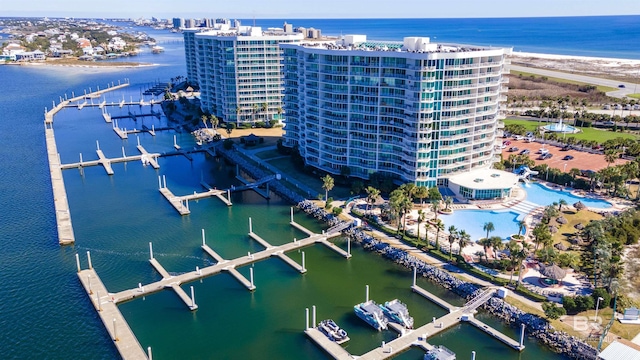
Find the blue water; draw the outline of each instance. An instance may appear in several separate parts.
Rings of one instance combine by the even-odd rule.
[[[570,206],[579,201],[580,201],[588,207],[603,209],[612,207],[612,204],[604,200],[576,196],[568,192],[551,189],[545,186],[538,184],[529,184],[524,186],[524,189],[527,193],[526,200],[543,206],[549,205],[562,199],[564,199]]]
[[[543,128],[549,131],[556,132],[565,133],[571,133],[575,132],[576,128],[570,125],[565,124],[561,124],[553,123],[555,124],[545,125]]]
[[[540,18],[426,19],[285,19],[295,26],[312,27],[322,30],[324,35],[359,34],[366,34],[370,40],[401,40],[406,36],[424,36],[431,37],[432,41],[513,47],[515,51],[616,58],[640,59],[640,48],[630,45],[630,41],[640,38],[640,15],[624,16],[562,17]],[[282,27],[284,20],[268,19],[258,19],[255,25],[265,27]],[[251,24],[253,20],[243,20],[243,24]]]
[[[491,236],[498,236],[506,240],[510,235],[517,234],[519,229],[518,224],[518,218],[521,214],[506,210],[501,211],[479,210],[456,210],[450,215],[441,215],[440,219],[444,222],[446,231],[451,225],[455,226],[458,230],[463,229],[471,235],[471,240],[476,241],[481,238],[486,237],[486,231],[482,230],[485,223],[490,222],[494,224],[495,230],[488,235]]]

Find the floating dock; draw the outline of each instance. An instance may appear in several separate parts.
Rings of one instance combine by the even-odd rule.
[[[122,358],[129,360],[144,360],[148,359],[147,355],[140,344],[114,301],[112,301],[109,293],[94,269],[90,268],[78,272],[78,277],[100,318],[104,326]]]
[[[53,126],[55,115],[69,104],[83,99],[86,95],[82,95],[71,99],[62,101],[51,109],[44,113],[45,137],[52,187],[57,226],[59,244],[63,245],[75,243],[75,237],[72,224],[67,196],[62,173],[62,166],[57,148]],[[106,92],[112,91],[123,88],[130,84],[122,84],[92,93],[98,96]]]

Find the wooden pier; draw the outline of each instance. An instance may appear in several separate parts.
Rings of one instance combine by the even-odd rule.
[[[116,158],[107,158],[101,150],[97,148],[96,152],[98,156],[98,160],[83,161],[82,157],[80,162],[75,163],[63,164],[59,166],[62,169],[80,168],[99,165],[103,167],[108,175],[112,175],[115,174],[110,164],[114,163],[136,161],[142,161],[143,159],[155,169],[159,169],[159,165],[156,159],[161,155],[157,153],[149,153],[139,144],[137,148],[141,155],[125,156],[123,147],[123,156]]]
[[[88,295],[104,326],[122,358],[129,360],[146,360],[147,356],[116,304],[111,298],[109,293],[94,269],[90,268],[78,272],[78,277]]]
[[[320,243],[331,248],[330,243],[326,240],[326,236],[321,234],[315,234],[315,235],[278,246],[273,246],[261,251],[231,260],[227,260],[213,250],[203,241],[202,249],[214,259],[216,260],[216,264],[189,272],[167,278],[142,286],[113,294],[114,302],[117,303],[148,295],[162,290],[175,284],[182,284],[200,279],[217,274],[224,271],[228,272],[237,279],[249,290],[255,290],[254,281],[248,280],[237,271],[237,268],[267,259],[273,256],[281,257],[280,253],[284,253],[304,247],[312,245],[316,243]],[[300,268],[294,267],[299,271]]]
[[[420,287],[416,285],[412,285],[411,289],[415,292],[429,300],[434,303],[442,307],[451,312],[458,310],[460,308],[451,304],[435,295]]]
[[[521,331],[520,342],[510,338],[497,330],[474,318],[476,309],[490,299],[496,292],[497,288],[488,288],[466,303],[464,307],[456,307],[424,289],[416,285],[416,271],[415,267],[412,290],[451,312],[414,330],[408,330],[399,326],[391,328],[399,333],[399,337],[360,356],[353,356],[334,342],[329,340],[325,335],[313,328],[309,328],[308,321],[308,308],[307,312],[307,327],[304,332],[308,336],[326,352],[335,359],[351,359],[356,358],[364,360],[375,360],[391,358],[413,346],[417,346],[429,351],[432,346],[427,342],[428,338],[462,322],[467,322],[502,342],[515,350],[520,351],[524,350],[524,325]]]
[[[224,196],[225,193],[229,196],[229,190],[217,190],[209,188],[208,191],[198,193],[194,192],[193,194],[181,196],[176,196],[170,191],[166,185],[166,178],[163,183],[159,177],[160,188],[159,189],[160,193],[167,199],[180,215],[186,215],[190,214],[190,211],[188,203],[191,200],[198,200],[212,197],[216,197],[228,206],[232,205],[230,198],[229,199]]]
[[[49,164],[57,226],[59,244],[63,245],[67,244],[71,244],[75,242],[75,237],[72,224],[67,196],[63,178],[60,157],[57,148],[53,126],[55,115],[72,102],[78,101],[84,98],[85,95],[62,101],[51,109],[44,113],[45,137],[47,152],[47,157]],[[99,95],[111,91],[123,88],[130,84],[122,84],[92,93]]]

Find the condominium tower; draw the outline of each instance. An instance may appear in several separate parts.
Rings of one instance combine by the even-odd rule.
[[[429,38],[409,37],[402,42],[371,42],[363,35],[350,35],[335,43],[281,44],[284,54],[284,78],[286,123],[284,145],[298,148],[307,165],[338,175],[347,168],[350,176],[366,179],[376,172],[392,177],[398,182],[412,182],[420,186],[446,185],[446,178],[454,173],[488,167],[498,159],[499,152],[496,148],[496,137],[504,117],[499,104],[506,100],[505,56],[510,53],[510,49],[430,43]]]
[[[262,121],[279,120],[283,112],[282,51],[278,44],[289,43],[298,43],[304,38],[304,34],[288,34],[281,30],[264,31],[259,27],[240,26],[232,28],[227,24],[216,24],[216,29],[203,32],[193,32],[185,31],[185,49],[188,77],[194,83],[199,85],[201,94],[201,107],[203,111],[213,114],[227,122],[241,123]]]

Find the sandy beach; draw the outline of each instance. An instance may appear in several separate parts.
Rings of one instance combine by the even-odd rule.
[[[577,56],[550,54],[533,53],[523,52],[514,52],[510,55],[513,65],[521,65],[538,68],[590,75],[604,74],[621,78],[626,78],[629,82],[640,78],[640,60]]]

